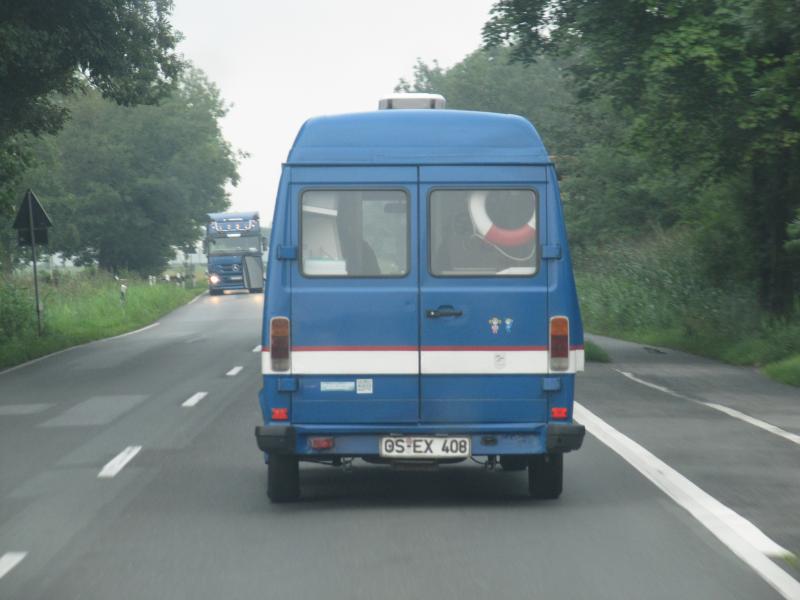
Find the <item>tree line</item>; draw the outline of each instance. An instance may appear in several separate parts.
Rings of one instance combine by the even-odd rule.
[[[0,4],[0,264],[8,272],[20,258],[10,223],[26,187],[35,190],[53,219],[48,250],[81,264],[94,264],[111,271],[129,270],[144,274],[161,272],[176,248],[192,247],[208,212],[225,210],[229,203],[226,187],[237,182],[238,154],[223,137],[218,123],[228,110],[217,88],[204,74],[179,56],[175,48],[181,37],[169,21],[173,5],[170,0],[11,0]]]
[[[651,2],[560,0],[501,0],[495,4],[483,31],[485,46],[450,69],[419,62],[413,81],[401,81],[400,89],[443,92],[449,107],[510,112],[527,115],[539,129],[561,173],[571,239],[580,248],[591,251],[619,241],[648,238],[658,231],[681,232],[672,251],[677,254],[691,250],[709,286],[753,285],[760,305],[772,315],[789,315],[796,305],[800,270],[800,9],[794,0],[712,0]]]
[[[794,0],[711,0],[647,2],[562,0],[501,0],[494,5],[492,17],[483,30],[487,47],[508,45],[513,59],[529,65],[543,55],[564,57],[578,99],[590,102],[609,101],[613,114],[624,119],[626,135],[621,148],[633,157],[646,159],[646,170],[678,182],[688,195],[676,215],[679,220],[688,221],[702,232],[697,240],[711,256],[708,277],[718,280],[720,271],[731,277],[747,277],[756,281],[760,304],[773,314],[789,314],[794,307],[800,261],[792,240],[800,211],[800,9]]]

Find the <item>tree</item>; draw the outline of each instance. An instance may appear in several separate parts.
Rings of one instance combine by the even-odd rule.
[[[675,183],[673,170],[654,168],[651,158],[632,149],[632,117],[628,112],[615,111],[607,96],[589,102],[578,102],[574,82],[569,76],[570,61],[545,54],[532,63],[510,62],[510,50],[500,46],[473,52],[451,68],[444,70],[435,61],[431,66],[419,61],[415,68],[413,81],[401,81],[396,90],[441,93],[447,98],[449,108],[519,114],[529,119],[538,130],[562,177],[562,189],[571,242],[576,247],[593,247],[604,239],[635,234],[673,225],[681,218],[682,199],[686,190]]]
[[[82,262],[96,262],[109,271],[132,270],[144,274],[159,273],[174,254],[174,247],[191,246],[199,237],[208,212],[223,211],[228,205],[226,186],[237,182],[237,155],[222,136],[218,121],[225,115],[226,109],[217,89],[199,70],[187,68],[182,81],[172,95],[157,106],[121,107],[92,92],[73,98],[67,105],[73,116],[58,135],[37,140],[32,147],[39,165],[27,172],[25,183],[36,189],[58,226],[52,229],[50,249]]]
[[[69,112],[68,97],[77,90],[92,87],[106,97],[124,105],[156,103],[173,89],[183,64],[174,50],[180,36],[167,21],[173,6],[170,0],[5,0],[0,5],[0,214],[12,209],[8,195],[9,186],[26,165],[24,156],[20,156],[18,135],[54,133],[62,127]]]
[[[536,61],[543,51],[569,55],[574,62],[571,68],[583,98],[609,97],[617,110],[633,114],[633,130],[638,146],[673,169],[693,168],[697,179],[721,185],[736,180],[739,186],[721,209],[735,211],[746,224],[749,236],[741,241],[755,261],[761,304],[774,314],[787,314],[792,310],[797,282],[797,259],[787,252],[788,227],[800,202],[800,28],[794,0],[718,0],[650,2],[559,0],[502,0],[496,3],[483,33],[487,46],[510,45],[513,57],[525,63]]]

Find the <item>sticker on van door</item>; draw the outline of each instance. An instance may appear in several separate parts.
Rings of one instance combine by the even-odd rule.
[[[373,394],[373,379],[356,379],[356,390],[357,394]]]
[[[320,392],[330,392],[334,391],[343,392],[353,392],[356,388],[356,383],[352,381],[320,381]]]

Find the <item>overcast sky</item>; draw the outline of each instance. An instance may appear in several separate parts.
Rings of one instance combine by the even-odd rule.
[[[239,186],[231,190],[232,210],[258,210],[270,219],[282,164],[301,124],[311,116],[376,109],[379,97],[391,93],[400,77],[411,78],[417,57],[430,64],[435,58],[443,66],[451,66],[481,45],[480,31],[495,0],[225,0],[176,0],[173,23],[186,36],[179,49],[218,85],[226,101],[234,105],[223,122],[224,135],[236,147],[252,155],[241,163]]]

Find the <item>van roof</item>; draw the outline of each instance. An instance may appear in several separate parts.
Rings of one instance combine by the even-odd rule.
[[[311,118],[303,125],[288,156],[287,163],[291,165],[326,164],[549,164],[551,161],[537,132],[531,123],[521,116],[481,112],[449,110],[389,110]]]

